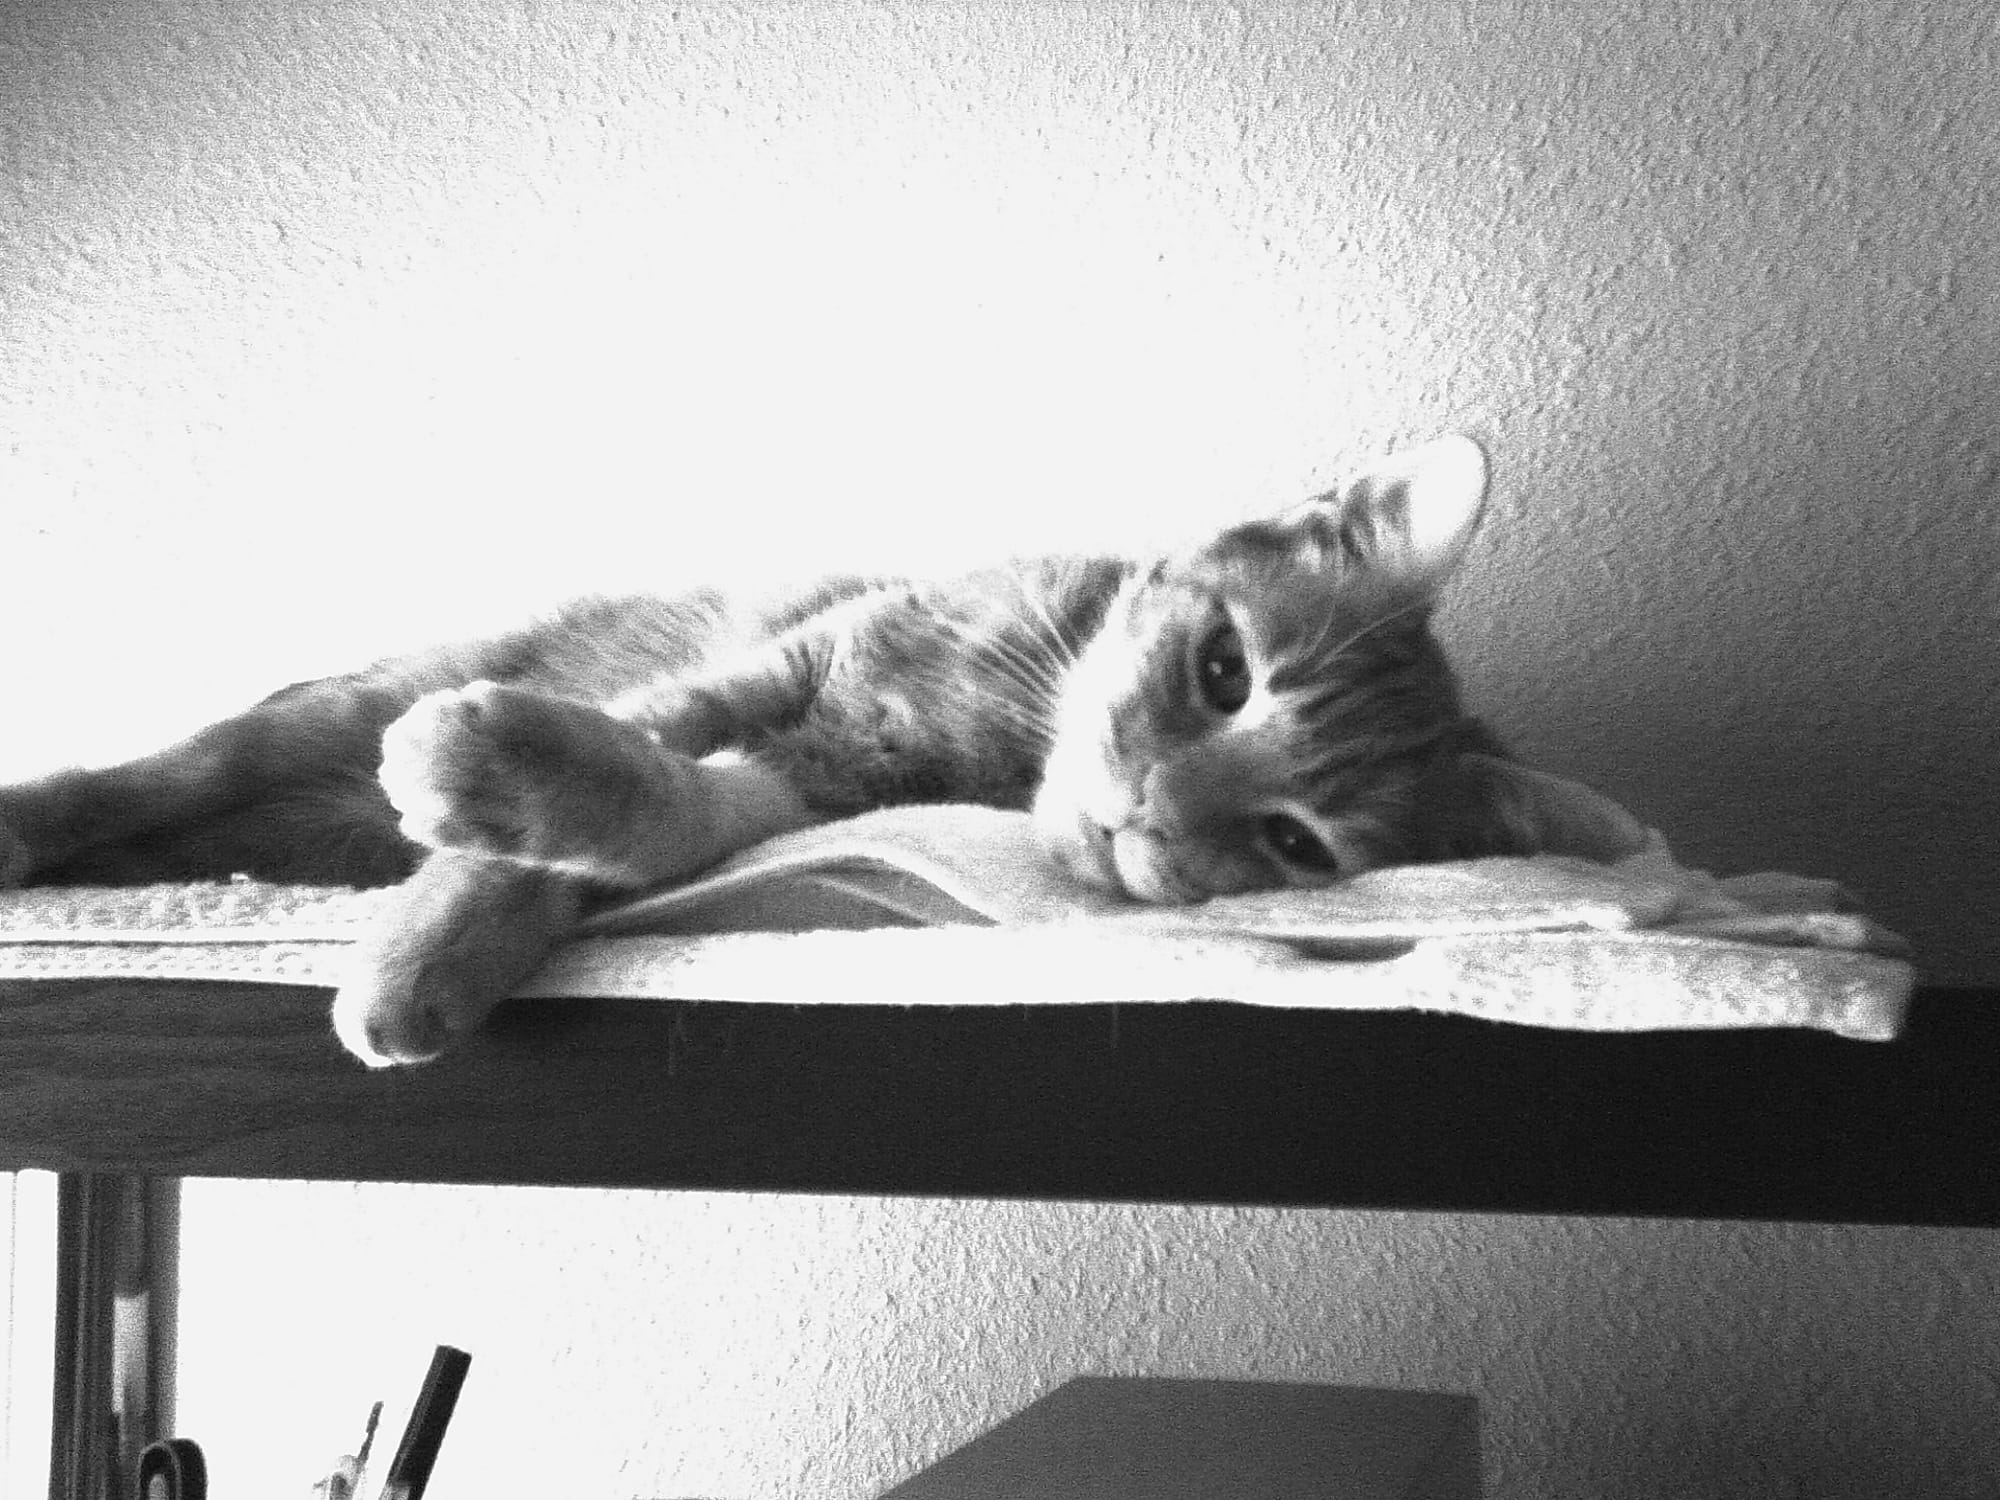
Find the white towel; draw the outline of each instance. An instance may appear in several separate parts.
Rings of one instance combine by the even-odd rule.
[[[1423,1009],[1589,1031],[1804,1026],[1862,1039],[1892,1039],[1902,1025],[1915,976],[1898,937],[1861,915],[1833,882],[1768,872],[1722,880],[1678,865],[1664,839],[1623,815],[1618,849],[1383,868],[1319,890],[1258,893],[1180,907],[1143,906],[1075,885],[1040,851],[1026,815],[970,805],[894,808],[779,838],[736,856],[698,880],[606,907],[519,989],[522,996],[604,996],[897,1005],[1209,1000],[1330,1009]],[[384,893],[238,882],[131,888],[39,888],[0,894],[0,977],[159,977],[334,985]]]

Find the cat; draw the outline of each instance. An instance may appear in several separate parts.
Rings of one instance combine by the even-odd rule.
[[[964,801],[1030,811],[1048,855],[1080,881],[1156,904],[1331,881],[1389,862],[1533,852],[1543,843],[1532,781],[1514,777],[1501,743],[1471,714],[1428,621],[1482,514],[1488,472],[1478,444],[1451,437],[1385,460],[1324,496],[1161,558],[1055,557],[1013,563],[942,584],[840,577],[761,605],[709,591],[676,598],[587,599],[517,633],[380,662],[357,673],[294,685],[166,750],[111,768],[63,771],[0,791],[0,885],[194,881],[244,873],[272,881],[401,886],[334,1002],[334,1027],[351,1053],[374,1066],[430,1060],[474,1028],[604,894],[675,881],[764,838],[887,804]]]

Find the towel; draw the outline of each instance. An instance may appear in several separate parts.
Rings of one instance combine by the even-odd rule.
[[[1075,884],[1040,849],[1027,814],[962,805],[890,808],[770,840],[683,884],[606,904],[516,992],[525,997],[599,996],[891,1005],[1211,1000],[1317,1009],[1418,1009],[1587,1031],[1800,1026],[1873,1041],[1898,1035],[1915,981],[1905,946],[1829,881],[1773,872],[1723,878],[1679,865],[1664,838],[1585,787],[1562,784],[1594,817],[1578,851],[1380,868],[1320,889],[1254,893],[1176,907],[1147,906]],[[0,978],[111,977],[242,980],[329,987],[341,983],[354,941],[389,893],[238,880],[210,884],[115,888],[36,888],[0,894]]]

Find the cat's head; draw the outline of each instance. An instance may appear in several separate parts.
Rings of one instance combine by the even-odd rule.
[[[1466,715],[1454,677],[1428,624],[1433,607],[1479,522],[1487,483],[1485,456],[1472,440],[1453,437],[1408,452],[1279,517],[1234,527],[1129,579],[1063,685],[1054,746],[1033,808],[1045,845],[1085,881],[1160,903],[1249,890],[1322,885],[1381,863],[1534,850],[1542,841],[1536,818],[1485,731]]]

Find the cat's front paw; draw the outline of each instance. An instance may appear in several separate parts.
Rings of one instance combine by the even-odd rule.
[[[483,681],[423,697],[386,731],[379,781],[400,815],[404,834],[427,845],[589,873],[615,858],[637,803],[644,799],[649,772],[661,753],[642,730],[578,703]]]
[[[561,876],[500,860],[440,853],[429,856],[408,881],[384,894],[379,912],[354,948],[331,1010],[335,1032],[350,1052],[373,1068],[427,1062],[466,1038],[574,926],[581,908],[582,886]]]

